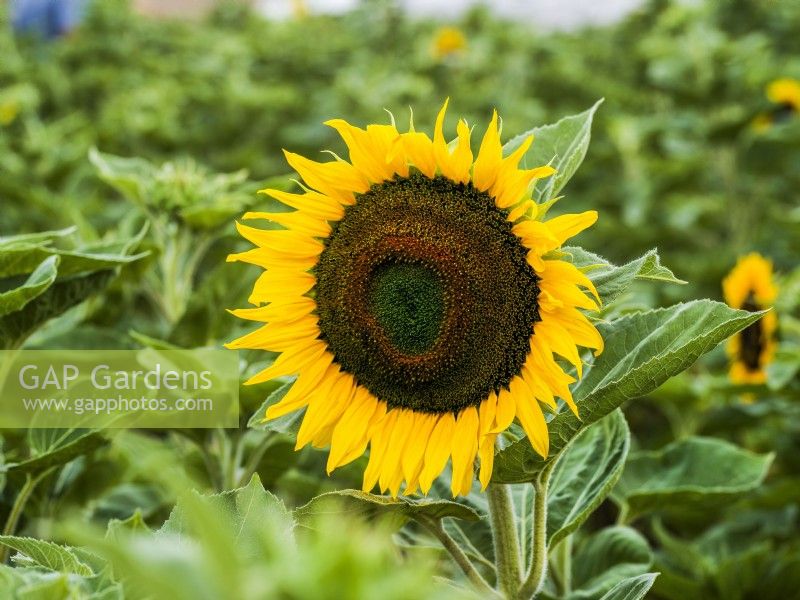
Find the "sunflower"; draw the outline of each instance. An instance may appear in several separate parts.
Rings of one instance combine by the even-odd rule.
[[[766,97],[773,105],[771,109],[756,116],[753,122],[753,127],[758,131],[768,130],[773,124],[785,122],[800,113],[800,81],[790,78],[781,78],[773,81],[766,87]]]
[[[731,359],[730,379],[735,383],[746,384],[757,384],[764,383],[766,379],[766,367],[771,360],[775,350],[775,333],[777,326],[777,318],[774,311],[770,311],[762,318],[729,339],[726,349]],[[725,302],[731,307],[751,311],[760,311],[770,308],[777,295],[777,288],[773,281],[772,263],[757,253],[752,253],[739,259],[736,265],[722,283]]]
[[[458,28],[451,26],[443,26],[438,29],[435,35],[433,49],[434,56],[438,59],[442,59],[459,53],[466,49],[467,43],[464,33]]]
[[[480,461],[479,480],[485,489],[491,475],[496,437],[518,419],[537,454],[548,456],[548,430],[541,404],[555,412],[557,396],[578,414],[568,385],[576,380],[556,361],[559,356],[581,374],[580,346],[602,351],[602,337],[580,309],[597,310],[599,298],[590,280],[558,251],[564,242],[597,221],[595,210],[543,220],[547,209],[530,199],[532,182],[555,173],[550,166],[522,169],[519,164],[532,142],[532,135],[505,158],[495,111],[475,158],[470,145],[471,128],[459,121],[456,140],[448,144],[442,131],[447,101],[436,118],[433,139],[413,128],[400,134],[394,124],[358,128],[338,119],[326,122],[340,134],[348,148],[350,160],[314,161],[285,150],[287,161],[301,175],[303,193],[262,190],[295,211],[245,214],[245,219],[267,219],[285,229],[265,230],[237,224],[240,233],[257,247],[228,257],[263,267],[249,301],[257,307],[233,311],[236,316],[267,324],[229,344],[230,348],[262,349],[281,353],[273,364],[246,382],[255,384],[283,376],[298,376],[284,398],[267,409],[265,421],[305,408],[296,446],[329,447],[328,472],[363,455],[369,445],[369,461],[364,472],[363,489],[370,492],[377,484],[382,492],[426,493],[451,458],[453,496],[470,492],[476,456]]]

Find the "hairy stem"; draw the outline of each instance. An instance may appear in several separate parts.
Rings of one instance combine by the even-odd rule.
[[[548,556],[546,523],[547,519],[547,495],[550,471],[546,470],[541,473],[539,478],[534,481],[535,494],[533,511],[533,526],[531,546],[531,564],[524,582],[520,591],[520,598],[526,599],[534,597],[540,592],[545,582]]]
[[[488,598],[498,598],[498,594],[475,568],[467,556],[453,538],[445,531],[441,520],[437,520],[427,517],[421,516],[417,520],[422,525],[431,533],[436,537],[480,594]]]
[[[487,488],[487,498],[489,506],[489,514],[494,546],[495,560],[497,568],[498,584],[505,597],[509,599],[516,599],[521,581],[521,573],[520,550],[513,506],[509,486],[502,484],[490,484]]]

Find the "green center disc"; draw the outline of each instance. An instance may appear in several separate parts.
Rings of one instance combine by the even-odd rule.
[[[444,290],[442,278],[432,269],[419,264],[409,263],[391,263],[382,265],[374,272],[369,293],[369,299],[375,319],[395,347],[405,354],[418,355],[430,350],[438,337],[444,317]]]

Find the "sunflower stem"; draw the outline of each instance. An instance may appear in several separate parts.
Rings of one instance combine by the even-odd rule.
[[[533,528],[531,538],[531,563],[524,582],[520,590],[519,597],[523,599],[533,598],[542,590],[546,577],[548,556],[546,522],[547,518],[547,496],[550,474],[550,470],[546,468],[533,483],[535,493],[533,511]]]
[[[20,518],[23,513],[29,499],[34,490],[37,486],[53,469],[48,469],[35,476],[26,473],[25,483],[17,495],[13,505],[5,523],[2,534],[4,536],[13,536],[17,530]],[[0,550],[0,564],[4,564],[8,559],[10,552],[9,547],[5,546]]]
[[[436,537],[480,594],[488,598],[499,598],[498,594],[489,584],[478,571],[454,539],[445,531],[441,520],[438,520],[422,516],[416,520],[422,525],[431,533]]]
[[[499,587],[506,598],[515,599],[520,588],[521,574],[520,548],[519,544],[512,500],[509,486],[504,484],[490,484],[486,490],[487,496]]]

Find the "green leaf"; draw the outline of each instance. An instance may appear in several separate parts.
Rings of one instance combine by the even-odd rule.
[[[624,506],[629,519],[651,512],[701,510],[705,508],[718,508],[724,501],[737,499],[744,493],[755,488],[762,482],[773,459],[773,454],[761,455],[755,454],[720,439],[694,437],[675,442],[658,451],[638,452],[631,455],[623,475],[614,491],[613,498]]]
[[[22,285],[0,294],[0,317],[20,310],[32,300],[46,291],[56,281],[59,256],[50,256],[41,262]]]
[[[115,540],[120,540],[123,533],[127,534],[134,533],[150,533],[150,529],[144,520],[141,511],[137,509],[131,516],[123,520],[115,519],[111,519],[108,523],[106,534],[106,539]]]
[[[367,493],[356,490],[342,490],[322,494],[314,498],[305,505],[295,510],[294,515],[301,523],[305,523],[320,513],[338,512],[370,517],[391,517],[398,528],[411,519],[427,518],[437,520],[449,517],[470,521],[477,521],[482,518],[481,514],[469,506],[449,500],[417,499],[402,497],[395,498]]]
[[[100,177],[119,191],[130,200],[143,205],[146,192],[145,181],[153,179],[156,173],[155,167],[149,162],[141,158],[127,158],[99,152],[96,148],[91,148],[89,152],[89,160],[96,168]]]
[[[656,389],[669,378],[688,368],[699,356],[709,351],[723,340],[759,319],[763,314],[733,309],[721,303],[708,300],[699,300],[662,309],[633,314],[597,326],[607,346],[573,392],[580,411],[580,419],[565,410],[554,417],[548,425],[551,440],[549,457],[545,460],[534,453],[526,437],[513,442],[496,455],[492,480],[498,483],[519,483],[531,481],[568,446],[580,430],[603,418],[628,400],[642,396]]]
[[[533,128],[507,142],[502,151],[507,155],[517,148],[530,136],[534,135],[534,142],[523,158],[523,164],[528,168],[548,164],[557,170],[555,174],[536,183],[533,198],[540,203],[544,203],[554,198],[572,177],[582,162],[587,151],[591,135],[591,128],[594,114],[603,100],[599,100],[590,109],[578,114],[562,118],[557,123]]]
[[[276,390],[271,393],[264,402],[248,421],[248,427],[254,429],[265,431],[272,431],[287,434],[296,435],[299,430],[305,410],[294,411],[288,414],[278,418],[265,421],[265,415],[268,408],[281,400],[291,388],[295,381],[284,384]]]
[[[578,549],[573,559],[573,583],[575,591],[567,597],[571,600],[580,600],[599,599],[625,579],[641,575],[651,567],[653,560],[653,554],[645,538],[634,529],[623,526],[615,526],[604,529],[588,538]]]
[[[595,286],[604,304],[608,304],[624,293],[635,280],[647,280],[686,285],[686,281],[676,278],[670,269],[661,265],[659,256],[656,249],[650,250],[641,257],[622,266],[616,266],[597,255],[577,247],[564,247],[562,250],[578,268],[582,269]]]
[[[50,240],[62,232],[49,232],[38,238],[30,237],[22,241],[12,237],[0,247],[0,283],[0,288],[11,288],[0,294],[0,348],[15,348],[44,322],[64,312],[106,286],[114,276],[117,267],[140,259],[146,254],[129,255],[144,234],[144,230],[130,240],[103,243],[76,250],[61,250],[48,245]],[[29,277],[20,285],[14,286],[14,279],[25,275]]]
[[[623,581],[618,584],[602,597],[601,600],[640,600],[644,598],[652,586],[659,573],[648,573],[639,576],[630,578]]]
[[[9,277],[30,273],[33,268],[52,256],[60,257],[58,272],[60,277],[83,274],[110,269],[136,261],[146,256],[147,252],[133,255],[129,253],[138,245],[141,235],[137,235],[134,239],[121,242],[108,242],[102,245],[89,246],[73,250],[67,250],[39,244],[25,243],[6,248],[0,246],[0,277]]]
[[[158,487],[151,484],[123,482],[103,493],[92,502],[91,515],[94,520],[113,521],[126,522],[137,515],[141,518],[152,515],[165,501],[164,495]]]
[[[91,295],[100,291],[111,281],[114,275],[112,270],[96,272],[86,276],[70,278],[63,280],[58,279],[43,293],[26,304],[22,309],[4,316],[0,317],[0,338],[2,347],[9,348],[18,347],[20,343],[41,325],[50,319],[57,316],[83,301]]]
[[[28,443],[31,450],[31,457],[23,462],[7,464],[7,471],[9,475],[15,475],[27,473],[36,473],[49,468],[65,464],[77,457],[86,454],[107,443],[105,435],[100,430],[84,429],[30,429],[28,433]]]
[[[52,242],[54,238],[66,237],[72,235],[77,231],[77,227],[72,226],[63,229],[50,231],[21,234],[9,236],[0,236],[0,252],[6,249],[6,247],[22,244],[39,244],[46,245]]]
[[[31,538],[11,536],[0,536],[0,543],[18,552],[23,558],[15,560],[19,564],[32,564],[53,571],[64,573],[71,573],[82,576],[88,577],[93,575],[91,568],[80,560],[76,554],[69,548],[47,541]]]
[[[547,531],[548,535],[548,547],[552,547],[568,535],[574,532],[606,498],[622,473],[628,451],[630,435],[626,421],[621,411],[617,409],[605,418],[583,430],[562,454],[554,466],[548,491]]]
[[[255,473],[247,486],[213,495],[203,495],[193,492],[180,500],[171,513],[168,519],[158,531],[159,535],[175,534],[182,535],[186,532],[192,532],[196,535],[212,533],[233,537],[232,542],[255,549],[260,542],[256,537],[260,523],[268,522],[275,525],[275,531],[280,531],[287,542],[293,542],[294,520],[280,499],[264,489],[259,477]],[[209,527],[205,524],[210,517],[215,520],[215,527]]]
[[[786,343],[782,343],[779,349],[777,350],[773,359],[767,366],[767,385],[771,391],[780,390],[794,380],[797,375],[800,371],[800,347],[796,344]]]

